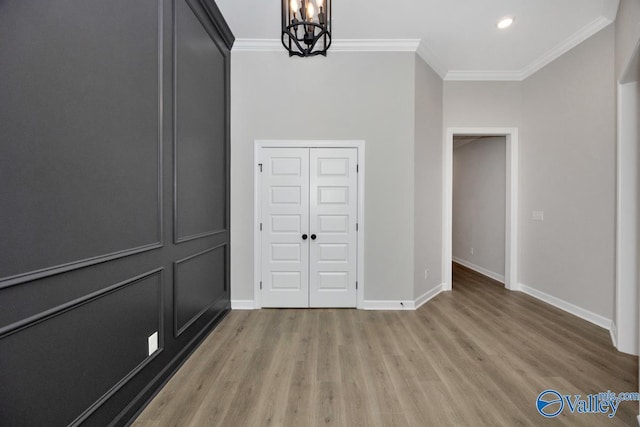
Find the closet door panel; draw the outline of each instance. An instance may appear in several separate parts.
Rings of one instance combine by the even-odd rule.
[[[309,284],[308,279],[309,257],[309,240],[308,236],[309,222],[309,150],[305,148],[286,149],[282,148],[263,148],[263,164],[261,196],[262,224],[262,307],[308,307]]]
[[[356,287],[357,239],[356,234],[357,212],[357,149],[345,148],[311,148],[310,153],[310,233],[315,237],[310,244],[310,262],[309,266],[310,276],[310,307],[356,307]]]
[[[261,148],[262,171],[260,178],[261,260],[261,299],[263,307],[356,307],[357,245],[357,148]]]

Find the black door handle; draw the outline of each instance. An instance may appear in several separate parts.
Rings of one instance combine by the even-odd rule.
[[[302,237],[303,240],[306,240],[308,236],[306,235],[308,234],[303,234]]]
[[[317,236],[315,235],[317,234],[311,234],[311,236],[310,236],[312,240],[315,240]]]

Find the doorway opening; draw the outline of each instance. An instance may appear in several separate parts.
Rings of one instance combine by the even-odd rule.
[[[454,135],[453,148],[453,168],[452,243],[452,258],[454,262],[504,284],[505,258],[506,154],[506,136]],[[460,270],[453,269],[452,283],[456,282],[455,272]]]
[[[453,233],[453,164],[454,136],[462,141],[466,138],[476,139],[486,137],[504,137],[505,145],[504,227],[504,284],[506,289],[513,290],[518,290],[517,273],[517,258],[518,238],[517,233],[518,199],[518,128],[448,128],[445,136],[443,154],[444,159],[443,178],[443,243],[442,266],[443,290],[452,290]]]

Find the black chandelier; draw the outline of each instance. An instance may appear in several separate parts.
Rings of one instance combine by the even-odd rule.
[[[303,57],[319,55],[326,56],[327,51],[331,44],[331,0],[282,0],[282,44],[288,51],[290,56],[299,56]]]

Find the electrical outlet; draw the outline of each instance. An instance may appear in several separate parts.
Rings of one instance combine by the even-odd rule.
[[[473,255],[474,255],[474,248],[472,248],[474,247],[470,248],[470,254]]]
[[[148,355],[150,355],[154,353],[154,352],[158,350],[158,333],[157,331],[148,337]]]
[[[425,269],[424,275],[424,279],[426,280],[428,279],[429,271],[428,269]]]

